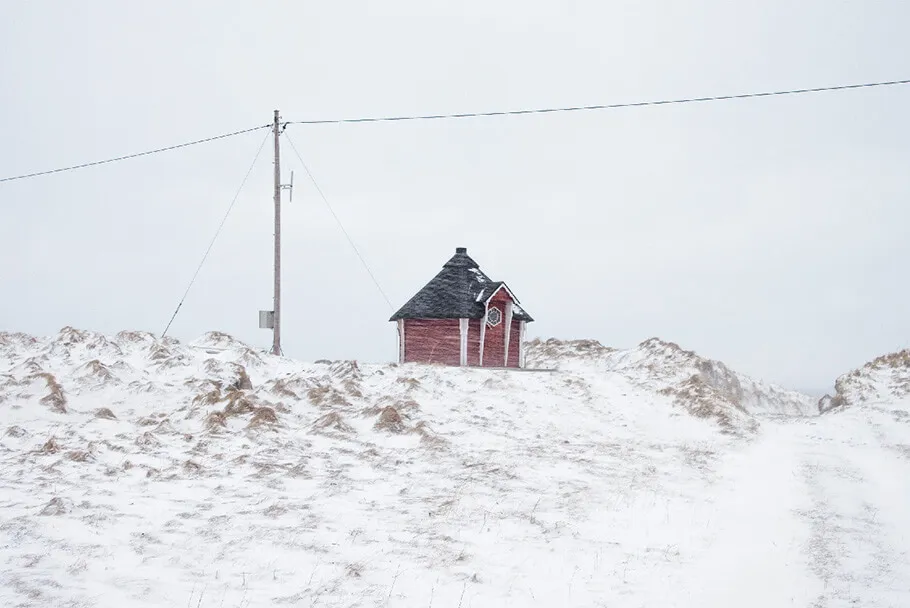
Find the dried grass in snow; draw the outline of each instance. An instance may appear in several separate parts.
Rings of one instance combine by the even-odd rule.
[[[66,408],[67,400],[61,385],[57,381],[53,374],[43,372],[35,375],[35,377],[45,380],[49,393],[44,397],[40,399],[40,403],[48,406],[53,410],[60,413],[68,413]]]
[[[264,427],[271,427],[278,426],[279,422],[275,411],[269,407],[258,407],[255,410],[247,426],[248,429],[252,429]]]
[[[46,516],[55,516],[62,515],[68,512],[68,507],[65,501],[59,497],[54,497],[49,501],[41,511],[39,515]]]
[[[96,418],[112,420],[116,420],[117,418],[114,414],[110,408],[103,407],[95,410],[94,415]]]
[[[214,411],[207,416],[205,422],[206,429],[210,431],[217,431],[221,429],[226,428],[227,424],[225,414],[219,411]]]
[[[397,434],[403,433],[407,430],[399,413],[393,406],[386,406],[381,412],[377,421],[374,426],[374,430],[382,430]]]
[[[333,430],[345,433],[354,433],[354,428],[345,422],[343,418],[338,412],[332,411],[322,416],[315,421],[312,426],[315,429],[322,429]]]

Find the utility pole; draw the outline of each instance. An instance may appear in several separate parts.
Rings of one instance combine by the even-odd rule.
[[[280,241],[281,233],[280,227],[281,197],[280,148],[279,142],[280,132],[280,121],[279,110],[275,109],[274,114],[273,132],[274,136],[274,282],[273,317],[273,334],[272,355],[281,355],[280,333],[281,321],[280,290],[280,261],[281,245]]]
[[[288,189],[291,194],[290,201],[293,196],[293,172],[292,170],[290,183],[286,185],[281,185],[280,158],[280,148],[279,139],[283,129],[280,120],[279,110],[275,110],[272,129],[274,138],[274,190],[273,194],[274,210],[274,277],[273,310],[259,310],[259,327],[273,330],[273,340],[271,353],[275,355],[281,355],[281,337],[280,333],[281,321],[281,266],[280,262],[281,252],[281,227],[280,223],[281,207],[281,193],[282,189]]]

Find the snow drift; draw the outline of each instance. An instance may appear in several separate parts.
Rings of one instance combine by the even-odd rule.
[[[825,395],[818,403],[819,411],[823,413],[838,407],[865,404],[875,404],[906,403],[910,398],[910,350],[903,350],[878,357],[861,367],[839,377],[835,384],[835,395]]]
[[[188,344],[135,331],[109,336],[67,328],[49,339],[0,332],[0,505],[0,598],[9,606],[500,606],[895,606],[910,602],[910,564],[906,550],[910,469],[908,424],[883,427],[887,412],[857,408],[834,416],[807,416],[806,397],[762,384],[666,342],[651,339],[628,351],[614,350],[592,342],[535,342],[528,361],[559,371],[532,372],[339,362],[304,363],[265,354],[224,334],[212,333]]]
[[[546,341],[534,340],[528,344],[528,365],[574,370],[600,371],[623,376],[644,389],[670,396],[694,416],[716,419],[727,431],[755,428],[755,414],[805,415],[816,413],[815,405],[810,397],[757,381],[730,369],[723,363],[702,357],[671,342],[652,337],[630,350],[612,349],[592,340],[562,341],[553,339]]]

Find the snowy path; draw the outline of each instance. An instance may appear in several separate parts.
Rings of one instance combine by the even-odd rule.
[[[707,607],[728,607],[809,606],[821,589],[808,565],[804,551],[811,532],[800,514],[813,506],[799,475],[801,456],[788,427],[766,423],[760,436],[742,452],[730,454],[720,472],[720,479],[709,489],[712,499],[701,515],[709,536],[707,549],[692,563],[686,565],[677,584],[679,605]]]
[[[906,449],[910,436],[908,425],[885,410],[870,406],[792,423],[791,428],[795,439],[801,442],[803,459],[801,472],[813,501],[812,510],[804,514],[810,523],[811,535],[809,543],[810,566],[823,583],[823,589],[814,605],[820,608],[906,606],[910,594],[910,453]]]
[[[683,539],[679,561],[668,578],[653,570],[636,590],[635,597],[644,599],[647,606],[749,607],[792,606],[819,608],[906,606],[910,592],[910,454],[906,424],[900,425],[872,409],[845,412],[818,418],[764,420],[760,435],[750,445],[727,453],[714,481],[701,489],[705,499],[688,510],[679,510],[667,519],[683,517],[681,523],[701,533],[686,536],[671,528],[651,527],[661,545]]]
[[[739,454],[730,454],[713,489],[713,507],[707,510],[711,535],[707,550],[679,572],[677,605],[712,607],[810,606],[816,608],[906,606],[910,592],[910,460],[899,432],[890,438],[884,430],[896,428],[874,410],[856,410],[818,418],[765,420],[759,439]]]

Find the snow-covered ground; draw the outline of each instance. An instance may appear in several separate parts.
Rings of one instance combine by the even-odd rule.
[[[887,607],[910,605],[910,420],[900,358],[892,358],[890,371],[860,369],[853,383],[838,382],[843,397],[825,414],[806,396],[763,385],[667,342],[651,340],[621,352],[590,342],[534,342],[528,361],[553,373],[342,363],[308,364],[261,354],[221,334],[210,334],[191,345],[132,331],[109,337],[67,328],[51,339],[0,333],[0,606],[164,607],[323,606],[479,607],[500,606]],[[868,398],[860,402],[845,393],[855,384]]]

